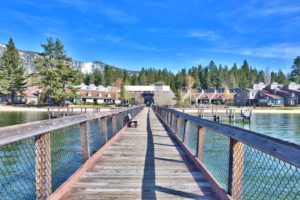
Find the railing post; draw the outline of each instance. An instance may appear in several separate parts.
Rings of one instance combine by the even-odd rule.
[[[116,114],[112,114],[112,130],[113,136],[116,132]]]
[[[50,137],[50,133],[45,133],[40,135],[36,136],[35,143],[35,160],[36,182],[36,198],[39,200],[46,199],[52,192],[51,168],[51,150]]]
[[[205,140],[205,138],[206,128],[204,127],[199,126],[198,129],[198,138],[197,153],[197,157],[202,163],[204,160]]]
[[[170,127],[172,131],[173,129],[173,115],[170,111]]]
[[[102,145],[104,145],[107,141],[107,130],[106,117],[102,117],[101,120],[101,127],[102,141]]]
[[[125,121],[125,113],[126,112],[122,111],[122,116],[121,114],[122,120],[122,129],[124,127],[125,123],[124,119]]]
[[[85,162],[90,156],[90,150],[89,143],[88,130],[87,123],[88,123],[86,120],[85,122],[81,122],[80,125],[80,136],[81,142],[82,158],[83,162]]]
[[[190,122],[187,120],[185,120],[184,123],[184,130],[182,142],[185,143],[186,140],[186,144],[188,147],[189,139],[189,126]]]
[[[231,138],[230,139],[230,144],[229,165],[229,172],[228,181],[229,179],[228,188],[228,192],[232,197],[234,199],[242,199],[242,185],[243,173],[244,153],[244,145],[243,143],[238,141]]]
[[[175,133],[178,137],[179,133],[179,132],[180,126],[179,128],[180,124],[180,120],[179,116],[176,116],[176,128]]]

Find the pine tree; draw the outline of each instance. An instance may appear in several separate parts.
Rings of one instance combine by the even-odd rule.
[[[98,69],[95,69],[93,72],[94,78],[94,83],[96,86],[103,85],[103,81],[104,83],[103,79],[104,79],[102,72]]]
[[[10,97],[10,103],[14,103],[16,99],[16,96],[18,93],[22,95],[22,93],[24,90],[26,86],[26,82],[25,71],[20,58],[18,50],[16,48],[12,38],[10,38],[7,45],[2,57],[0,61],[0,92],[4,94],[5,95],[9,95]]]
[[[114,70],[113,70],[111,66],[106,65],[104,69],[104,75],[105,79],[104,84],[106,86],[112,85],[112,84],[115,80]]]
[[[278,82],[280,84],[286,85],[287,83],[287,78],[285,74],[283,73],[281,69],[278,71],[276,82]]]
[[[291,77],[292,81],[299,83],[300,83],[300,56],[297,56],[294,60],[292,67]]]
[[[71,60],[67,55],[64,49],[62,42],[58,39],[54,42],[51,37],[47,39],[47,43],[42,45],[43,51],[40,56],[36,61],[36,68],[37,70],[36,75],[39,79],[39,85],[42,90],[41,99],[44,104],[47,100],[52,99],[54,103],[58,104],[63,103],[66,97],[71,97],[76,96],[76,91],[73,85],[79,84],[80,78],[77,78],[80,76],[80,72],[74,69],[71,65]],[[68,88],[68,92],[66,92]]]

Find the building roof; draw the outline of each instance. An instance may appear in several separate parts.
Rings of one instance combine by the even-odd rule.
[[[223,93],[217,93],[211,98],[214,100],[224,100],[222,99],[233,100],[234,99],[234,95],[236,94],[232,93],[229,93],[226,95]]]
[[[257,89],[247,88],[244,89],[251,92],[257,92],[262,90]]]
[[[40,89],[38,87],[34,86],[35,87],[29,87],[22,93],[27,97],[38,97],[39,93],[40,93]]]
[[[294,95],[294,92],[292,91],[280,90],[276,90],[276,94],[287,96],[290,96]]]
[[[212,99],[213,97],[216,93],[203,93],[203,95],[201,95],[199,99],[203,100],[204,99]]]
[[[282,99],[282,97],[278,95],[273,94],[266,90],[262,90],[258,92],[264,95],[273,99]]]
[[[114,99],[116,96],[115,92],[110,91],[106,91],[90,90],[85,90],[81,89],[80,92],[79,92],[82,98],[87,98],[104,99]]]

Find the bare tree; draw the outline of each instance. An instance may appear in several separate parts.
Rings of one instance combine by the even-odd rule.
[[[195,79],[191,76],[189,74],[186,78],[186,81],[188,89],[190,104],[192,104],[192,96],[193,92],[192,89],[195,83]]]
[[[230,91],[227,86],[228,85],[224,85],[224,92],[225,104],[226,104],[231,100],[231,96]]]
[[[115,99],[118,100],[119,98],[118,94],[121,88],[123,83],[121,78],[118,78],[113,85],[113,87],[115,94]]]
[[[270,68],[268,67],[266,67],[264,71],[264,83],[267,85],[271,84],[271,75]]]

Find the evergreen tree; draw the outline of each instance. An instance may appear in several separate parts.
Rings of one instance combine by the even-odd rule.
[[[236,80],[234,74],[232,73],[230,73],[229,80],[229,87],[232,88],[236,88],[237,86]]]
[[[4,94],[5,95],[9,95],[10,97],[10,103],[14,103],[16,98],[16,96],[19,92],[21,95],[26,86],[25,70],[24,70],[20,56],[18,51],[16,48],[12,38],[10,38],[7,45],[2,57],[0,61],[0,92]]]
[[[147,77],[145,72],[143,68],[139,74],[138,79],[139,84],[142,85],[147,85]]]
[[[42,44],[43,52],[41,53],[39,58],[35,61],[37,70],[36,75],[39,79],[39,85],[42,90],[41,99],[44,104],[47,100],[52,99],[54,103],[59,104],[64,102],[65,98],[70,97],[76,96],[76,89],[72,86],[79,84],[81,80],[78,77],[80,76],[80,72],[74,69],[71,65],[71,60],[67,55],[64,48],[62,42],[57,38],[55,42],[51,37],[47,39],[47,44]]]
[[[277,74],[277,77],[276,82],[278,82],[280,84],[286,85],[287,83],[287,78],[285,74],[283,73],[281,69],[280,69]]]
[[[103,85],[104,80],[103,80],[104,78],[102,73],[99,69],[95,69],[93,73],[94,79],[94,83],[96,86]]]
[[[106,86],[108,86],[113,85],[111,84],[115,82],[115,78],[114,71],[111,66],[106,65],[104,69],[104,75],[105,79],[104,84]]]
[[[85,74],[84,76],[84,80],[83,81],[85,85],[90,85],[91,83],[90,74]]]
[[[300,56],[297,56],[294,60],[292,67],[291,78],[291,80],[295,82],[300,83]]]

